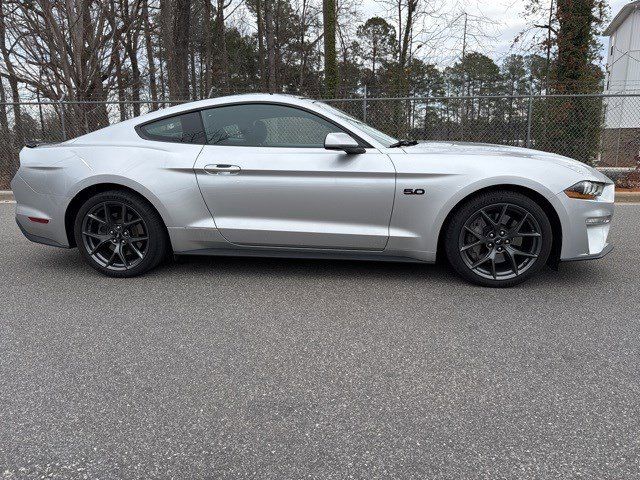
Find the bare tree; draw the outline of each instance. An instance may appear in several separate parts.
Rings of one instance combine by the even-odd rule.
[[[204,0],[204,19],[203,17],[204,25],[204,54],[205,58],[204,65],[204,87],[205,93],[208,97],[211,91],[212,83],[213,45],[213,37],[211,33],[212,19],[212,15],[211,0]]]
[[[120,121],[126,120],[128,116],[125,101],[126,97],[124,77],[122,64],[124,60],[121,58],[119,33],[116,25],[117,19],[115,15],[116,9],[116,5],[115,0],[110,0],[111,12],[115,13],[109,17],[109,21],[111,22],[113,38],[113,49],[112,53],[114,64],[118,102]]]
[[[145,41],[145,47],[147,59],[149,82],[150,95],[153,102],[150,109],[154,110],[157,109],[158,91],[156,77],[156,73],[154,49],[152,37],[153,28],[151,24],[149,13],[149,0],[142,0],[142,10],[141,10]]]
[[[226,8],[231,4],[231,0],[217,0],[216,17],[216,25],[217,47],[218,54],[217,58],[219,82],[221,86],[222,93],[228,93],[229,89],[229,70],[225,28],[225,18],[224,13]]]
[[[2,77],[0,75],[0,130],[4,135],[6,139],[9,129],[8,119],[6,107],[6,95],[4,87],[4,82]]]
[[[4,73],[12,82],[22,84],[28,89],[50,99],[64,99],[76,102],[106,100],[109,92],[118,81],[123,81],[123,72],[120,64],[120,75],[113,75],[122,60],[120,40],[133,23],[119,14],[118,5],[114,1],[84,0],[40,0],[28,2],[17,0],[4,0],[5,5],[10,6],[11,19],[3,19],[2,25],[7,27],[6,36],[12,36],[14,48],[10,51],[5,48]],[[69,134],[90,130],[109,124],[105,105],[81,105],[74,103],[66,107],[74,120],[69,126]],[[136,5],[141,0],[133,0]]]
[[[267,86],[270,93],[276,93],[276,70],[275,23],[274,16],[275,4],[274,0],[263,0],[265,15],[264,14],[266,37],[267,63]]]
[[[125,50],[130,63],[132,79],[131,84],[132,95],[131,96],[134,116],[140,116],[140,91],[142,87],[141,76],[138,59],[138,52],[139,40],[142,27],[142,15],[140,15],[141,0],[134,0],[131,4],[129,0],[120,0],[120,10],[122,14],[123,22],[127,27],[123,33],[123,41]]]
[[[18,85],[18,79],[11,57],[12,50],[7,45],[7,38],[5,10],[4,0],[0,0],[0,48],[6,72],[3,72],[8,78],[12,96],[15,128],[15,143],[20,147],[23,143],[23,129],[21,111],[19,103],[20,97]],[[4,87],[3,89],[3,97],[4,95]]]
[[[264,88],[266,85],[266,77],[267,79],[265,64],[265,47],[264,42],[265,30],[263,10],[264,1],[271,1],[269,0],[256,0],[256,11],[258,46],[258,65],[261,82]]]
[[[170,98],[176,100],[185,100],[189,98],[189,45],[191,0],[162,0],[160,6],[162,19],[163,41],[165,48],[167,76]]]

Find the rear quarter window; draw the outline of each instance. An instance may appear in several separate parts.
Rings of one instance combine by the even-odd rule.
[[[138,126],[137,129],[140,136],[148,140],[164,141],[176,143],[203,144],[205,137],[201,119],[198,112],[191,112],[183,114],[164,118]]]

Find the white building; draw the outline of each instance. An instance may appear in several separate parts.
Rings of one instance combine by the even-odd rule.
[[[623,93],[633,93],[640,94],[640,0],[627,4],[619,11],[603,34],[609,37],[605,79],[604,93],[608,94]],[[603,138],[603,163],[615,166],[631,166],[635,164],[635,158],[640,148],[640,97],[610,97],[605,100],[605,130]]]
[[[609,37],[607,56],[605,84],[605,92],[627,92],[631,91],[640,92],[640,1],[634,1],[624,6],[618,13],[603,34]]]

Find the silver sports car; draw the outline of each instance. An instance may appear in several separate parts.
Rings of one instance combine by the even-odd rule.
[[[482,144],[438,142],[419,143],[393,138],[322,102],[282,95],[252,94],[205,100],[156,111],[59,144],[25,146],[20,155],[20,168],[11,185],[17,201],[16,221],[26,237],[35,242],[66,248],[77,247],[90,266],[107,275],[119,277],[135,276],[157,266],[168,254],[271,256],[360,259],[432,263],[442,257],[465,279],[486,286],[512,286],[561,261],[601,258],[613,248],[606,242],[614,207],[614,186],[608,178],[589,166],[563,156],[521,148]]]

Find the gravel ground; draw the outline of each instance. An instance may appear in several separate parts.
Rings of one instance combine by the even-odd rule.
[[[563,264],[559,272],[549,271],[520,287],[507,290],[484,289],[464,284],[442,267],[384,263],[214,258],[185,258],[137,279],[119,280],[102,277],[84,264],[77,253],[28,243],[13,222],[13,205],[2,204],[0,212],[0,474],[6,478],[56,477],[61,478],[417,478],[640,478],[640,280],[640,205],[619,205],[612,234],[616,249],[604,260]]]

